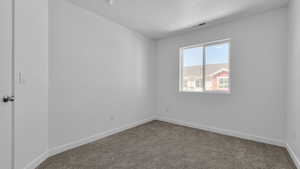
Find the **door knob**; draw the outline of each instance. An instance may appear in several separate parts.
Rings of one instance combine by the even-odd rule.
[[[15,97],[13,96],[6,96],[2,98],[2,100],[4,103],[11,102],[15,101]]]

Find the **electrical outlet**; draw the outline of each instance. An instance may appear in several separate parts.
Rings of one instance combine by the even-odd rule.
[[[296,140],[297,138],[297,133],[293,130],[291,133],[291,138],[292,140]]]
[[[167,106],[165,109],[166,114],[167,113],[169,112],[169,108]]]
[[[115,118],[112,114],[109,118],[110,122],[111,121],[115,120]]]

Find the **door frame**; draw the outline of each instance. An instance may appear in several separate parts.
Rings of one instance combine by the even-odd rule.
[[[11,59],[11,95],[15,97],[15,0],[11,0],[11,36]],[[11,125],[11,168],[14,169],[15,169],[15,102],[11,102],[11,120],[12,118]]]

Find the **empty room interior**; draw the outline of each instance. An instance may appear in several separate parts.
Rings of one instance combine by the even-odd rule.
[[[300,169],[300,0],[1,0],[0,7],[0,169]]]

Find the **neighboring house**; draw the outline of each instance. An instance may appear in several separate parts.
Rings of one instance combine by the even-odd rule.
[[[229,71],[228,64],[211,64],[206,66],[206,73],[205,71],[206,77],[205,75],[206,81],[206,85],[205,83],[206,90],[227,91],[229,90]],[[183,89],[189,91],[202,91],[202,86],[203,88],[202,81],[202,66],[193,66],[189,67],[184,67],[183,72]]]

